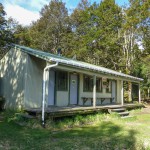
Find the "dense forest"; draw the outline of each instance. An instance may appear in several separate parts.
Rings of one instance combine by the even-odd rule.
[[[148,80],[150,77],[150,7],[150,0],[129,0],[129,6],[120,6],[115,3],[115,0],[104,0],[99,3],[95,3],[91,4],[86,0],[81,0],[77,7],[71,12],[66,8],[65,3],[59,0],[51,0],[49,4],[44,6],[43,7],[40,12],[40,19],[33,23],[29,26],[22,26],[16,21],[12,18],[6,19],[6,14],[3,6],[0,2],[0,53],[1,57],[6,53],[12,43],[23,45],[52,53],[56,53],[57,49],[61,47],[64,56],[71,58],[76,56],[76,59],[102,66],[118,71],[139,77],[144,78],[143,88],[148,88],[150,85],[150,81]]]

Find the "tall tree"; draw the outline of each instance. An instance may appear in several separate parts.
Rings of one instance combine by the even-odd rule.
[[[149,27],[148,22],[150,21],[149,16],[149,7],[150,2],[149,0],[145,1],[141,0],[130,0],[130,6],[123,10],[124,22],[123,26],[121,30],[123,31],[121,35],[123,38],[123,58],[122,64],[124,67],[124,72],[135,76],[141,77],[145,79],[145,81],[143,85],[147,82],[146,77],[144,74],[147,72],[147,68],[144,61],[142,60],[146,60],[142,57],[146,55],[142,55],[148,50],[147,38],[146,36],[148,35],[147,32]],[[133,99],[131,97],[131,83],[129,83],[128,86],[129,99]]]
[[[73,34],[73,40],[72,38],[73,44],[73,49],[72,54],[75,54],[79,60],[81,60],[86,61],[88,56],[87,45],[86,40],[85,42],[84,36],[87,35],[89,29],[90,19],[90,11],[91,13],[90,6],[90,2],[89,4],[88,0],[81,0],[78,5],[76,9],[74,9],[74,10],[70,17],[71,19],[72,28]]]
[[[0,3],[0,58],[7,52],[10,45],[14,40],[13,33],[13,31],[11,21],[13,19],[9,18],[8,20],[5,19],[6,13],[5,13],[3,5]]]
[[[31,44],[30,29],[31,28],[27,26],[23,26],[18,24],[17,25],[15,29],[13,35],[14,33],[14,37],[15,43],[22,45],[30,46]]]
[[[45,5],[42,9],[40,13],[41,15],[41,17],[38,21],[34,23],[30,31],[32,45],[30,46],[38,48],[45,51],[50,51],[48,52],[54,53],[55,52],[57,48],[68,49],[68,44],[70,39],[69,34],[71,31],[68,14],[68,12],[65,6],[65,5],[66,4],[61,1],[57,0],[53,0],[48,4],[50,5]]]
[[[125,71],[127,73],[132,74],[134,70],[136,62],[138,62],[141,57],[142,53],[147,49],[148,51],[148,42],[147,42],[149,34],[148,33],[150,26],[150,25],[148,25],[150,22],[149,15],[149,6],[150,2],[149,1],[137,0],[130,0],[130,7],[129,7],[123,11],[124,17],[124,24],[122,28],[123,44],[124,61]]]
[[[77,45],[79,45],[79,49],[78,51],[84,52],[84,60],[86,61],[88,60],[94,62],[94,63],[98,61],[99,64],[103,66],[111,68],[117,70],[118,68],[118,63],[122,60],[120,59],[121,51],[121,39],[122,38],[118,37],[118,32],[121,27],[122,22],[122,18],[121,9],[118,5],[116,5],[114,0],[106,0],[102,1],[99,5],[95,3],[93,5],[89,5],[89,4],[86,0],[82,0],[80,5],[79,5],[77,9],[73,12],[72,17],[74,19],[75,25],[75,34],[79,40],[81,42]],[[111,56],[115,55],[115,57]]]
[[[121,9],[115,2],[115,0],[103,0],[100,4],[98,8],[95,12],[95,22],[94,26],[96,26],[96,31],[94,35],[94,41],[93,46],[94,50],[94,54],[95,58],[97,56],[100,61],[100,64],[106,67],[111,68],[115,70],[118,70],[119,68],[119,64],[121,61],[122,52],[121,49],[121,37],[118,36],[118,33],[122,26],[122,18]]]
[[[7,22],[5,18],[6,13],[5,13],[3,5],[0,3],[0,56],[1,58],[4,53],[4,47],[6,43],[6,30]]]

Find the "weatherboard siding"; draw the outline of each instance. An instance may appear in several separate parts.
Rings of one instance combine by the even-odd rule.
[[[69,92],[67,91],[57,91],[56,94],[56,106],[67,106],[69,103]]]
[[[33,56],[28,55],[27,60],[27,65],[25,77],[25,108],[36,108],[41,107],[42,101],[42,92],[43,74],[43,70],[46,64],[46,62],[44,60],[37,58]],[[46,99],[48,96],[48,94],[46,94]]]
[[[25,80],[24,80],[26,61],[26,55],[25,53],[20,51],[21,50],[16,50],[12,48],[7,53],[0,61],[0,66],[1,66],[0,70],[0,74],[2,81],[2,96],[4,96],[6,100],[5,107],[8,108],[19,108],[21,109],[24,105],[24,86]]]

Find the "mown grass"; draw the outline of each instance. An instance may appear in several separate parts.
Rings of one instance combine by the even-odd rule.
[[[38,121],[31,121],[27,122],[19,118],[14,117],[14,112],[6,112],[0,116],[4,116],[3,121],[0,121],[0,150],[10,150],[8,149],[15,150],[75,150],[128,150],[126,149],[133,150],[150,150],[150,114],[144,114],[140,115],[140,110],[137,111],[131,111],[132,115],[137,114],[137,116],[129,119],[122,119],[114,114],[115,115],[101,114],[92,115],[84,116],[78,116],[71,118],[65,118],[62,120],[52,121],[48,120],[47,123],[46,129],[43,129],[40,125]],[[16,120],[25,123],[27,123],[22,126],[16,124]]]

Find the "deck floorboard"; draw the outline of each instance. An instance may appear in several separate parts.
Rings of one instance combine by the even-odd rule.
[[[116,108],[125,108],[129,109],[140,108],[144,106],[141,104],[124,104],[123,106],[116,104],[112,105],[103,105],[94,107],[92,106],[82,106],[76,105],[78,106],[72,105],[74,106],[61,107],[55,106],[51,106],[45,109],[45,113],[49,114],[51,116],[55,116],[59,117],[64,116],[68,116],[80,114],[90,114],[100,112],[106,112],[109,110],[107,109]],[[40,114],[42,113],[42,109],[40,108],[28,108],[30,109],[25,109],[26,112]]]

